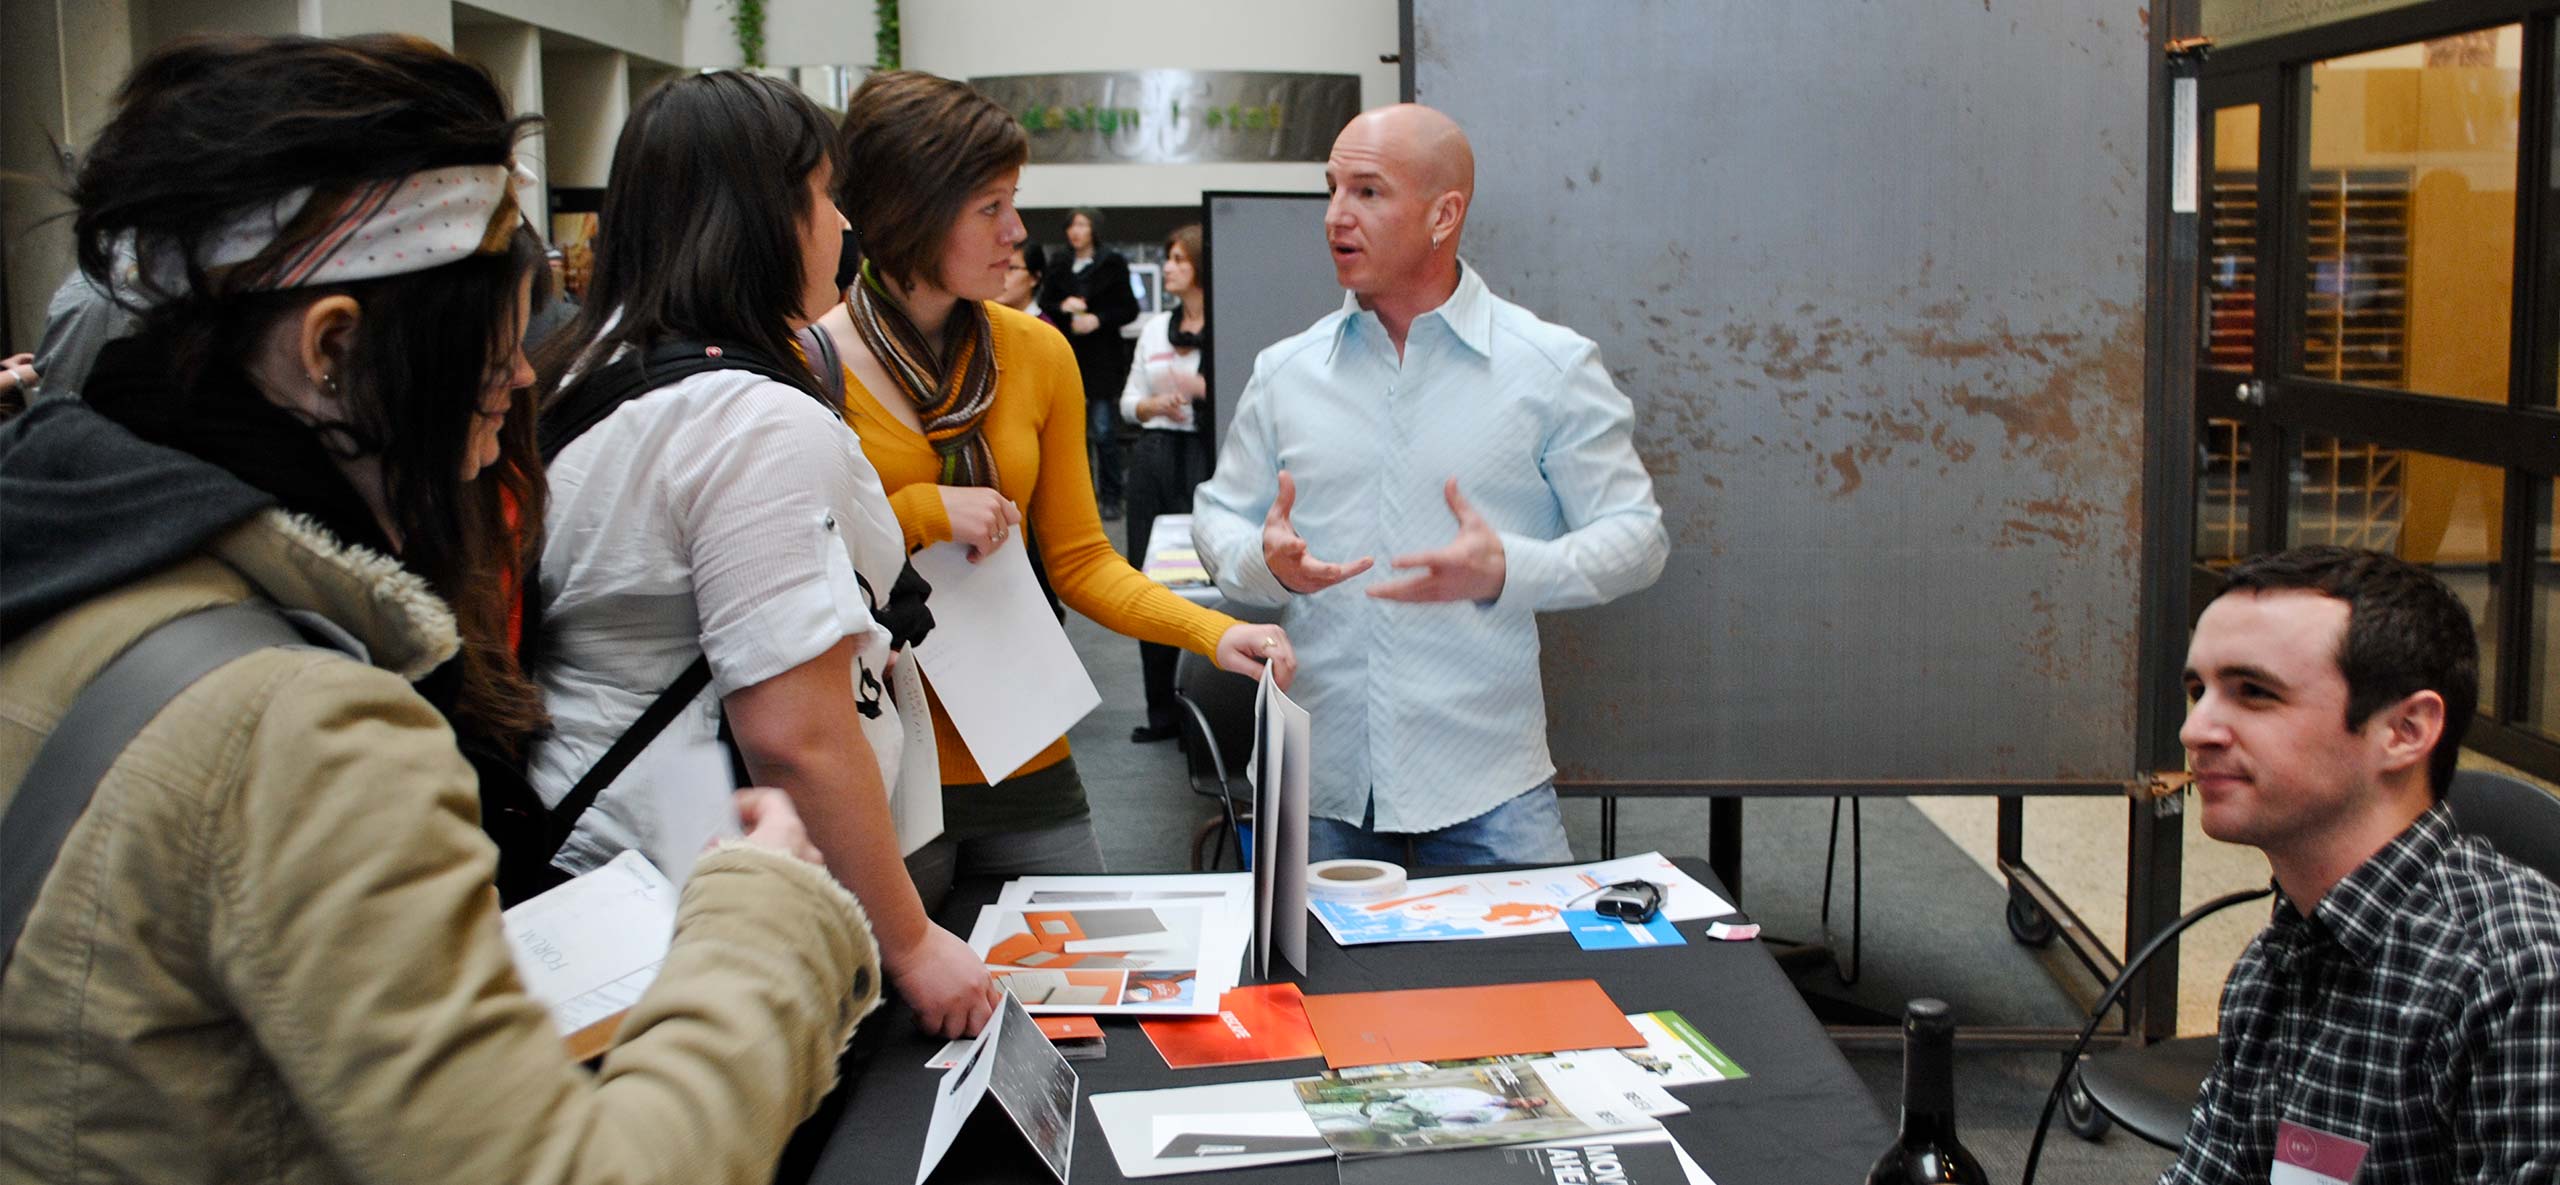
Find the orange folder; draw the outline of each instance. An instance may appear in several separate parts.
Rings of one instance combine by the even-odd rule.
[[[1143,1019],[1139,1025],[1171,1069],[1205,1066],[1289,1060],[1316,1057],[1321,1051],[1308,1024],[1300,990],[1292,983],[1279,983],[1230,989],[1220,999],[1220,1013],[1214,1016]]]
[[[1330,1069],[1400,1061],[1434,1061],[1635,1046],[1644,1042],[1617,1005],[1593,979],[1500,985],[1305,996],[1303,1007]]]

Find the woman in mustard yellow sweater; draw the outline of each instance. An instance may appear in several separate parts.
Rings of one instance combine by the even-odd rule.
[[[1073,353],[1054,327],[994,302],[1026,232],[1012,201],[1028,142],[1010,113],[964,83],[903,70],[874,75],[851,98],[841,130],[837,198],[861,245],[861,266],[846,303],[821,320],[848,369],[847,415],[888,492],[910,550],[952,540],[989,554],[1026,521],[1053,589],[1074,610],[1123,635],[1206,654],[1224,668],[1258,678],[1267,660],[1285,685],[1294,669],[1294,656],[1279,626],[1247,624],[1184,600],[1132,569],[1103,534],[1086,461],[1084,393]],[[1098,872],[1103,868],[1086,799],[1063,736],[999,785],[989,786],[937,704],[936,727],[944,795],[945,835],[907,858],[917,887],[931,902],[956,875]]]

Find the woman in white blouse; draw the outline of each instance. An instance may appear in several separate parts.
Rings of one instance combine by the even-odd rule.
[[[901,743],[900,714],[921,725],[925,706],[892,699],[888,631],[877,621],[905,560],[902,533],[857,439],[793,354],[793,333],[830,309],[845,221],[829,197],[834,157],[829,117],[798,91],[764,77],[724,71],[662,83],[631,112],[617,147],[599,223],[597,262],[584,312],[560,334],[573,359],[545,390],[549,409],[589,371],[675,342],[724,343],[796,373],[792,382],[740,369],[707,370],[622,402],[553,459],[543,545],[540,685],[556,729],[530,760],[533,787],[553,806],[699,655],[709,660],[711,683],[584,811],[554,865],[574,874],[635,848],[679,877],[731,798],[730,743],[752,781],[788,792],[829,869],[865,906],[891,980],[929,1029],[946,1036],[977,1033],[998,1000],[983,964],[961,939],[931,922],[905,868],[882,765],[934,761],[928,725],[920,747]]]
[[[1143,564],[1154,522],[1159,515],[1189,513],[1193,489],[1208,476],[1213,459],[1196,423],[1195,406],[1207,390],[1200,369],[1200,345],[1205,333],[1206,293],[1199,271],[1202,260],[1202,227],[1193,223],[1177,229],[1167,240],[1162,286],[1175,307],[1149,316],[1143,323],[1120,402],[1121,416],[1143,428],[1129,463],[1126,494],[1127,556]],[[1179,650],[1143,641],[1140,645],[1148,723],[1132,731],[1131,741],[1146,744],[1178,735],[1173,683]]]

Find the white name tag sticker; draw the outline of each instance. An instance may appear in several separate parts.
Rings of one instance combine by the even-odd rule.
[[[2275,1142],[2275,1156],[2270,1178],[2271,1185],[2351,1185],[2370,1149],[2367,1143],[2321,1131],[2289,1121],[2280,1121]]]

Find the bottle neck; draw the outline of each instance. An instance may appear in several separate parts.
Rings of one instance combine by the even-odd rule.
[[[1952,1109],[1937,1111],[1916,1111],[1906,1107],[1902,1118],[1900,1141],[1906,1147],[1918,1146],[1939,1147],[1956,1140],[1956,1126]]]
[[[1955,1136],[1952,1033],[1916,1033],[1907,1036],[1903,1093],[1902,1135],[1905,1145]]]

